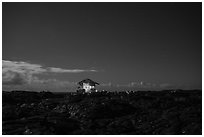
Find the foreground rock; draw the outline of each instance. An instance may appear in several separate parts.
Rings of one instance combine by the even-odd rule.
[[[95,135],[154,135],[198,135],[202,134],[202,97],[201,91],[177,91],[145,92],[116,92],[112,93],[108,92],[104,92],[87,94],[74,94],[70,93],[60,94],[54,94],[50,92],[20,92],[16,91],[14,92],[3,92],[2,130],[4,135],[66,135],[71,134],[84,135],[88,134]]]

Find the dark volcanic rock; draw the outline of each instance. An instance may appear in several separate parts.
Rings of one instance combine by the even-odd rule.
[[[2,118],[4,121],[8,120],[12,120],[18,118],[16,110],[16,106],[12,105],[5,105],[7,106],[3,106],[2,111]]]
[[[23,91],[3,92],[2,95],[3,98],[2,103],[2,135],[66,135],[70,134],[89,135],[202,135],[202,96],[201,91],[166,90],[168,91],[154,92],[146,91],[136,92],[108,92],[78,93],[54,94],[50,92],[27,92]]]
[[[109,100],[103,99],[105,100],[91,99],[86,99],[81,102],[76,104],[69,105],[69,111],[71,115],[71,116],[80,118],[93,119],[97,119],[112,118],[130,114],[135,112],[137,110],[129,104],[120,100]]]

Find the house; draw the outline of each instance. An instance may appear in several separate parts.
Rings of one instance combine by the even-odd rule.
[[[78,83],[79,86],[77,91],[79,92],[83,91],[81,92],[89,92],[96,91],[95,86],[100,84],[96,82],[95,82],[90,79],[85,79],[79,82]]]

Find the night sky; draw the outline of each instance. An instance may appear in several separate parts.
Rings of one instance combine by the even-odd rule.
[[[116,89],[157,90],[177,88],[184,89],[202,89],[202,2],[190,3],[137,3],[139,2],[127,3],[123,2],[117,3],[73,3],[69,2],[63,3],[21,3],[3,2],[2,27],[2,41],[3,75],[3,90],[23,89],[28,90],[40,90],[63,91],[76,88],[76,83],[86,78],[89,78],[101,84],[98,88],[103,89]]]

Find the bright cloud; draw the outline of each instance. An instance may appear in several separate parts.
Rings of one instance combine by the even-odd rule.
[[[8,72],[6,71],[10,71],[18,73],[26,73],[37,74],[41,73],[46,72],[46,69],[41,66],[42,65],[28,63],[26,62],[9,61],[3,60],[2,64],[3,70],[2,68],[3,73]]]
[[[23,74],[21,74],[16,72],[10,71],[6,71],[8,72],[4,72],[2,75],[3,81],[2,80],[3,85],[20,85],[25,84],[27,80],[27,76],[26,76]]]
[[[60,73],[75,73],[88,72],[96,72],[96,70],[89,70],[75,69],[66,69],[51,67],[49,67],[48,70],[49,72]]]
[[[3,60],[2,63],[2,77],[3,85],[16,85],[31,84],[33,85],[34,83],[39,84],[44,84],[53,83],[62,86],[62,85],[71,84],[71,85],[74,84],[69,82],[56,80],[51,79],[47,80],[39,79],[37,76],[37,74],[51,73],[73,73],[92,72],[97,72],[96,70],[92,70],[74,69],[66,69],[54,67],[45,67],[41,65],[37,64],[28,63],[28,62],[17,61],[13,61]]]

